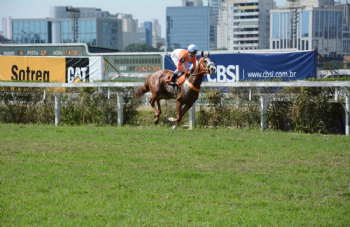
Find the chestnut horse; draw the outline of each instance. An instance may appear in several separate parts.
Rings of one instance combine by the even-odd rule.
[[[140,87],[136,90],[135,97],[140,98],[144,94],[149,91],[151,92],[152,96],[150,103],[155,112],[155,118],[154,123],[158,124],[161,112],[160,101],[162,99],[176,99],[177,119],[169,118],[169,120],[175,121],[174,130],[180,122],[185,113],[191,108],[193,104],[198,98],[201,84],[205,75],[208,74],[212,75],[216,72],[216,68],[213,62],[209,58],[209,52],[206,57],[202,52],[197,65],[192,74],[187,74],[188,77],[182,85],[177,90],[177,96],[174,95],[174,88],[165,81],[168,73],[173,71],[163,69],[165,70],[160,70],[148,76],[144,85]],[[157,102],[158,109],[156,108],[155,103]]]

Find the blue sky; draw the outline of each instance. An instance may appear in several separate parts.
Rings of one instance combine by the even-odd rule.
[[[50,6],[62,6],[85,7],[90,7],[99,8],[104,11],[108,11],[112,14],[120,13],[133,14],[133,19],[138,19],[139,23],[146,21],[150,21],[153,19],[158,19],[159,24],[161,24],[162,32],[162,37],[165,37],[165,29],[166,7],[177,6],[182,6],[182,0],[96,0],[98,1],[92,0],[0,0],[0,19],[9,16],[13,18],[42,18],[49,17],[50,13]],[[284,5],[285,0],[276,0],[276,4],[280,6]],[[0,23],[0,30],[2,30],[2,23]],[[202,2],[207,5],[207,0]]]

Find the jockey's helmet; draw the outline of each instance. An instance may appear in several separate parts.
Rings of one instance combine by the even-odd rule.
[[[198,51],[198,47],[196,45],[192,44],[188,46],[188,49],[189,53],[194,54],[196,54]]]

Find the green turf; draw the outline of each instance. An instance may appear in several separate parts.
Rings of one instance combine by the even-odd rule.
[[[1,178],[1,210],[2,226],[197,226],[350,226],[350,136],[285,133],[266,131],[227,129],[179,129],[174,133],[170,127],[105,127],[83,126],[75,127],[59,126],[0,124]]]

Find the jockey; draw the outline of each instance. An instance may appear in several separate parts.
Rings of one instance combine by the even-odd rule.
[[[183,73],[190,73],[190,68],[189,70],[188,62],[192,62],[192,69],[191,71],[195,69],[196,67],[196,53],[198,52],[198,48],[196,45],[192,44],[188,46],[187,50],[183,49],[176,49],[172,52],[171,57],[174,63],[177,67],[171,80],[172,81],[168,83],[171,85],[175,85],[175,82],[179,74],[180,77]]]

